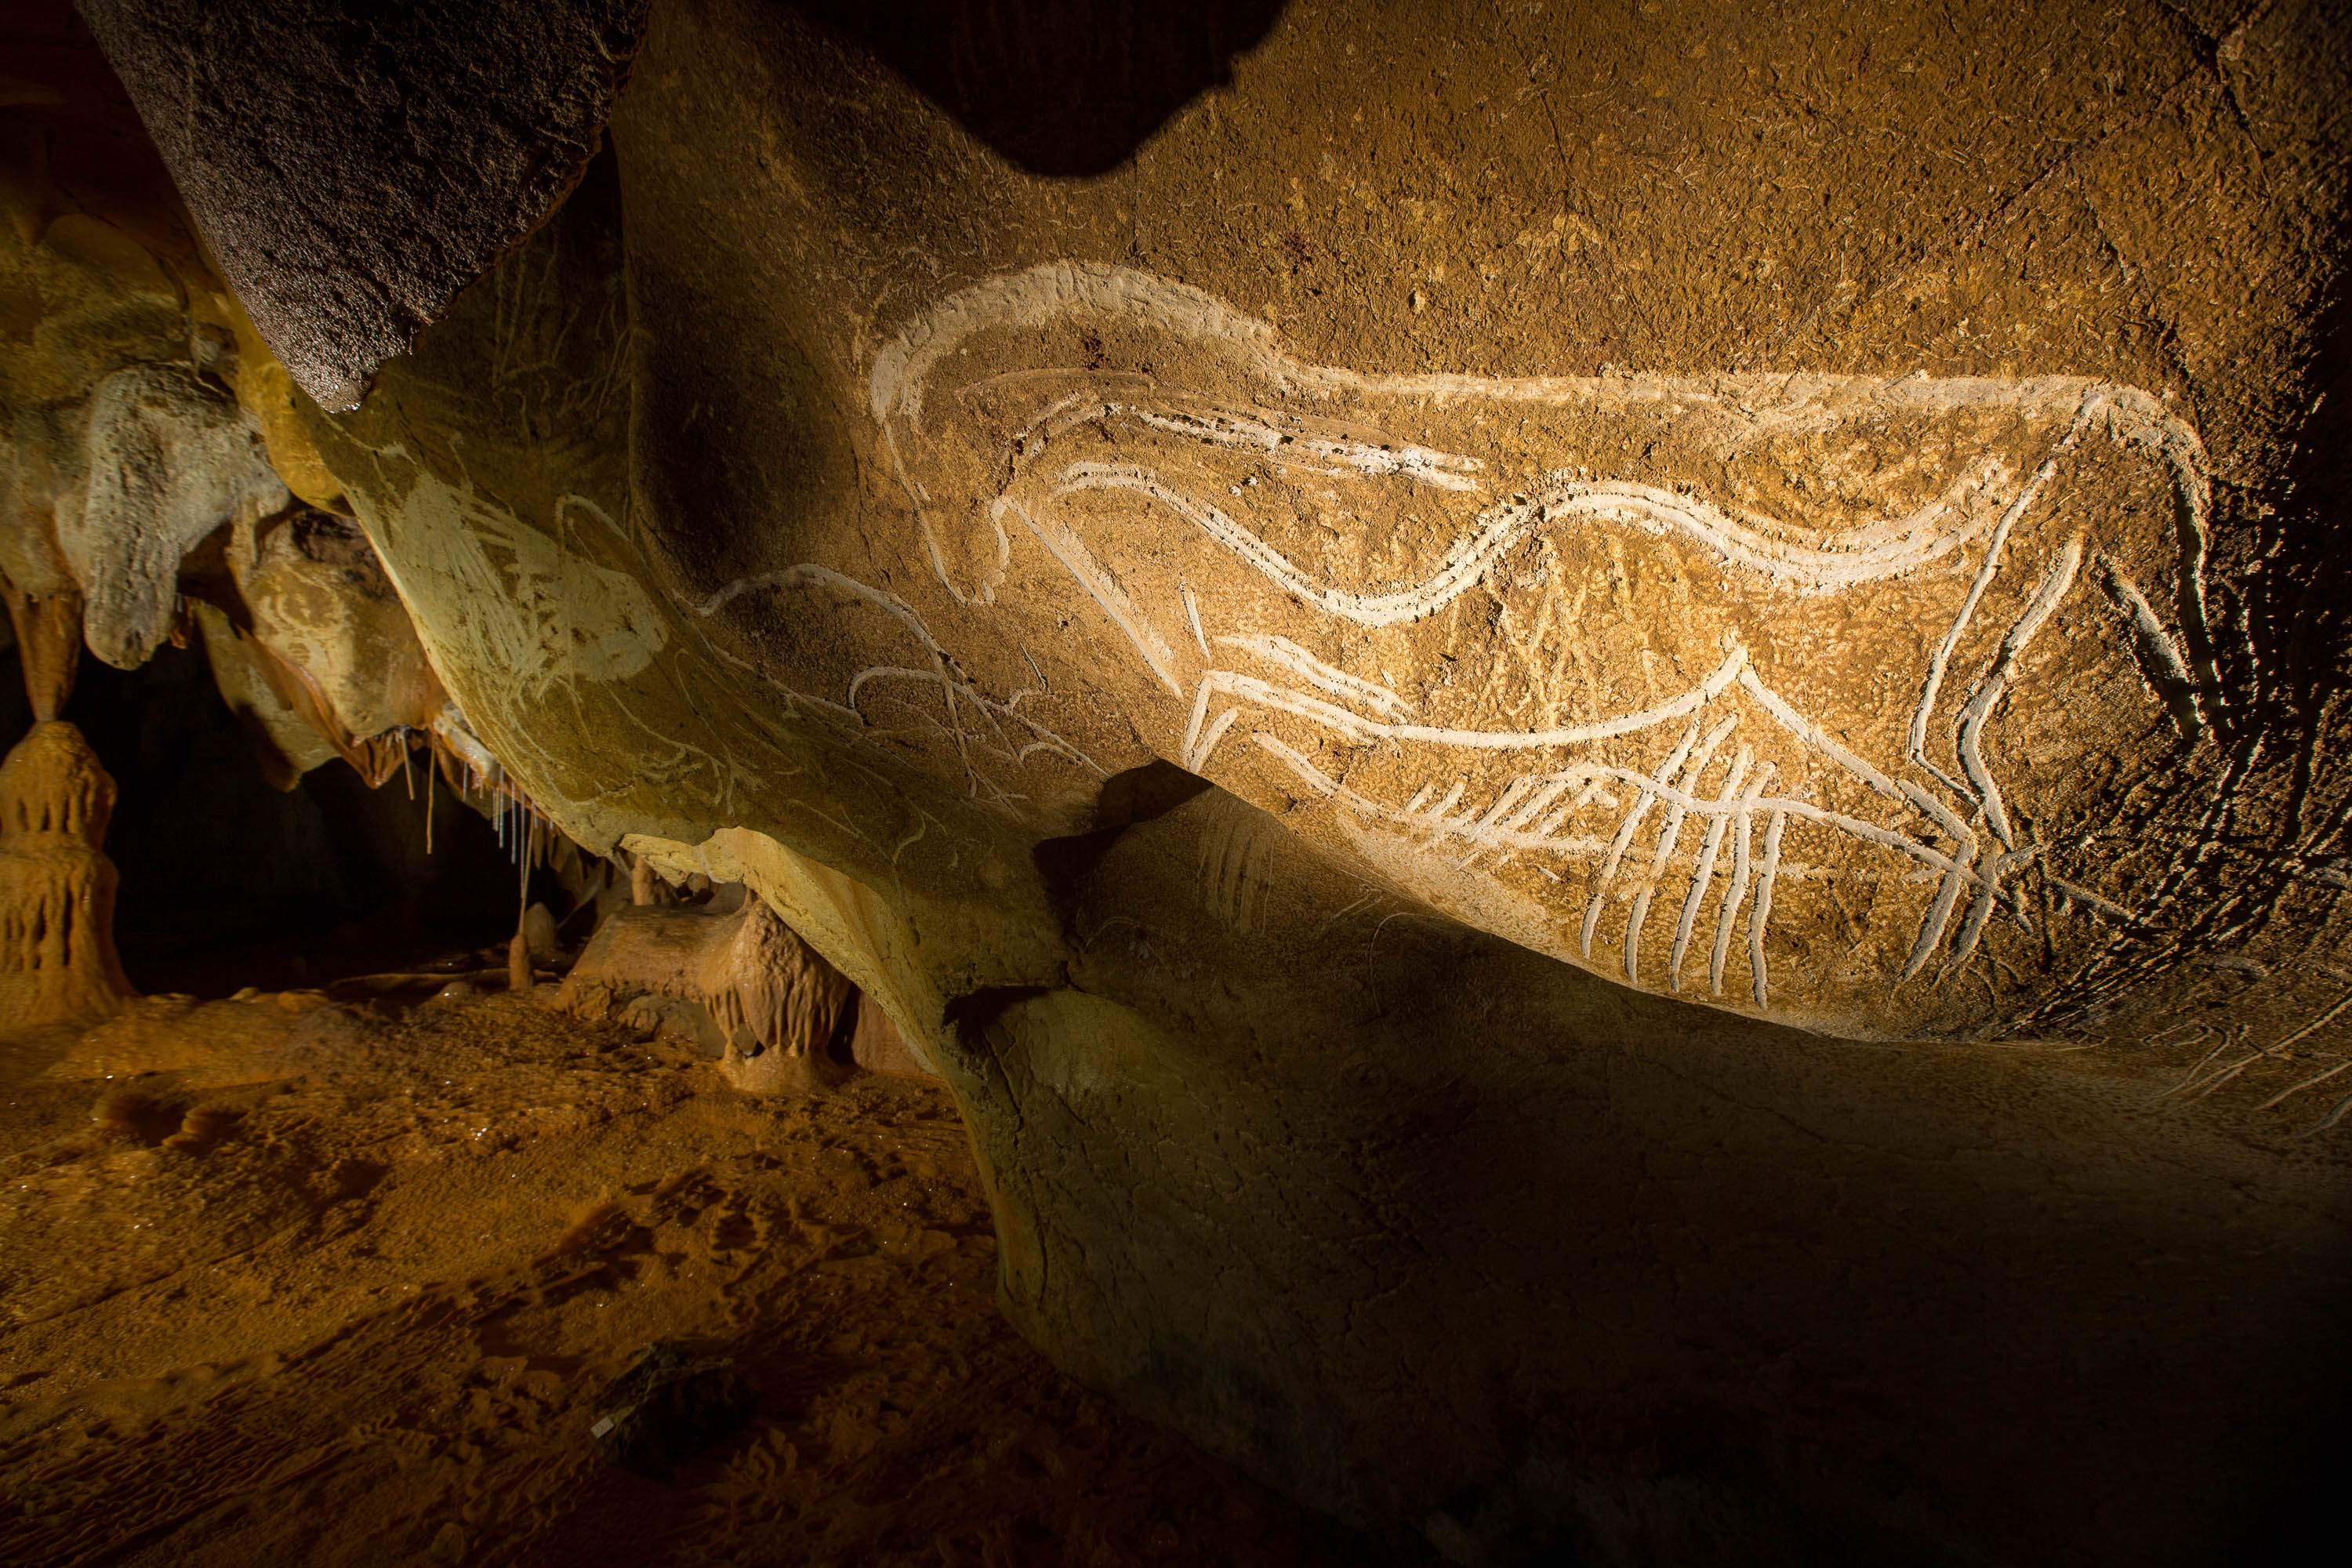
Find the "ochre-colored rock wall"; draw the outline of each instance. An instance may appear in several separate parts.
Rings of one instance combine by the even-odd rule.
[[[601,158],[553,218],[426,327],[355,413],[299,412],[456,706],[505,773],[579,843],[748,884],[936,1064],[965,1109],[1000,1228],[1005,1309],[1066,1367],[1320,1507],[1463,1561],[2211,1560],[2292,1517],[2346,1380],[2336,1328],[2348,1289],[2338,1097],[2352,780],[2335,752],[2346,698],[2338,377],[2347,52],[2329,8],[1291,5],[1219,81],[1072,174],[949,47],[910,64],[803,9],[733,0],[656,6]],[[1042,62],[1077,20],[1024,8]]]

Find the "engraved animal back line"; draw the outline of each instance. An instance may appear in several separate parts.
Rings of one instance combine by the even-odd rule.
[[[1929,963],[1967,897],[1953,963],[1971,952],[2021,856],[1980,741],[2036,630],[2073,588],[2086,552],[2079,537],[2065,547],[1997,660],[1964,694],[1949,771],[1927,755],[1926,740],[1952,656],[2004,559],[2011,532],[2089,432],[2151,453],[2170,468],[2180,509],[2179,641],[2117,561],[2094,551],[2111,599],[2128,608],[2133,657],[2158,689],[2188,688],[2175,718],[2194,725],[2220,698],[2203,626],[2201,580],[2208,491],[2197,437],[2144,393],[2077,378],[1902,380],[1810,376],[1502,380],[1463,376],[1377,376],[1300,363],[1282,353],[1273,331],[1192,289],[1123,269],[1058,265],[989,281],[943,301],[876,358],[871,387],[887,448],[916,508],[940,580],[968,607],[992,604],[1016,537],[1031,536],[1112,620],[1163,688],[1190,699],[1182,760],[1205,769],[1245,712],[1281,714],[1351,742],[1399,742],[1450,750],[1526,751],[1635,735],[1693,714],[1729,691],[1748,700],[1811,754],[1948,838],[1953,853],[1788,794],[1763,795],[1771,766],[1756,767],[1752,787],[1664,805],[1661,819],[1706,823],[1695,869],[1728,856],[1740,871],[1726,894],[1712,958],[1717,989],[1731,919],[1748,904],[1758,998],[1762,999],[1761,936],[1787,822],[1815,823],[1909,858],[1939,879],[1903,977]],[[1198,448],[1252,454],[1297,473],[1474,497],[1488,480],[1479,458],[1413,442],[1361,443],[1300,428],[1278,408],[1077,392],[1051,400],[1016,432],[985,508],[996,536],[995,567],[960,585],[936,528],[934,495],[908,469],[927,462],[924,415],[930,377],[950,353],[981,331],[1032,329],[1086,313],[1106,314],[1226,351],[1239,380],[1288,399],[1372,395],[1625,413],[1695,407],[1747,438],[1827,430],[1854,417],[1998,410],[2065,428],[2027,479],[1990,453],[1962,467],[1939,494],[1916,509],[1821,531],[1635,481],[1559,474],[1484,510],[1420,579],[1370,592],[1318,579],[1220,505],[1146,464],[1062,460],[1070,432],[1115,425]],[[1906,760],[1927,773],[1928,789],[1849,752],[1762,681],[1737,647],[1707,679],[1664,702],[1579,724],[1499,731],[1415,721],[1403,697],[1279,637],[1211,629],[1227,605],[1186,580],[1158,605],[1104,565],[1062,503],[1123,493],[1174,518],[1272,587],[1336,621],[1373,627],[1410,624],[1453,604],[1521,542],[1549,530],[1591,525],[1685,542],[1738,571],[1799,595],[1834,595],[1978,554],[1978,574],[1925,671]],[[1613,773],[1580,764],[1514,779],[1459,836],[1508,854],[1589,847],[1553,821],[1559,795]],[[1696,877],[1676,919],[1675,972],[1688,951],[1703,876]],[[1640,930],[1653,889],[1643,889],[1628,925],[1626,970],[1635,979]],[[1433,814],[1359,799],[1357,808],[1404,825]],[[1298,753],[1261,730],[1254,737],[1266,752]],[[1988,857],[1969,822],[1989,827],[1997,845]],[[1660,868],[1674,851],[1669,834],[1651,850]]]
[[[2205,455],[2195,433],[2146,392],[2085,378],[1875,377],[1800,374],[1756,374],[1701,378],[1642,375],[1501,378],[1448,374],[1377,374],[1299,362],[1282,350],[1276,330],[1192,287],[1125,268],[1058,261],[982,280],[934,304],[877,353],[868,376],[869,403],[891,463],[916,510],[943,584],[961,602],[986,602],[1002,578],[1003,539],[994,576],[970,588],[954,582],[945,561],[932,500],[908,469],[908,449],[923,446],[929,386],[936,370],[982,332],[1043,329],[1059,321],[1099,317],[1139,325],[1225,355],[1239,384],[1311,403],[1346,397],[1418,399],[1438,407],[1475,402],[1602,414],[1702,414],[1744,442],[1827,430],[1864,416],[1992,411],[2074,425],[2102,420],[2116,440],[2158,453],[2175,473],[2183,504],[2181,618],[2198,664],[2210,666],[2202,584],[2210,494]],[[1411,445],[1319,448],[1310,442],[1290,460],[1318,459],[1325,469],[1393,474],[1439,489],[1464,489],[1479,468],[1475,460]],[[1220,411],[1153,415],[1235,446],[1276,449],[1285,445],[1265,419]],[[1681,524],[1717,532],[1769,558],[1780,547],[1751,537],[1708,507]],[[1042,435],[1093,416],[1080,405],[1045,408],[1033,429]],[[1672,516],[1676,500],[1627,486],[1621,503],[1643,501]],[[1864,549],[1882,542],[1866,528],[1843,542]]]

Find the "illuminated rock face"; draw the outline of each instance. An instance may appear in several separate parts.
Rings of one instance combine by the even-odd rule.
[[[98,1020],[112,1013],[131,992],[113,944],[112,920],[119,876],[101,849],[115,798],[115,786],[75,725],[51,721],[37,724],[0,765],[0,1029]]]
[[[465,294],[353,414],[304,416],[458,709],[570,835],[752,887],[941,1071],[964,1103],[997,1206],[1007,1310],[1067,1367],[1324,1508],[1477,1563],[1570,1546],[1596,1559],[2200,1555],[2286,1461],[2346,1281],[2337,1170],[2264,1152],[2267,1123],[2146,1117],[2177,1068],[2158,1045],[2214,995],[2213,954],[2265,978],[2229,1019],[2269,1072],[2315,1007],[2293,977],[2334,949],[2351,779],[2330,754],[2343,641],[2315,609],[2341,595],[2323,467],[2290,452],[2326,296],[2342,62],[2319,18],[2288,6],[2210,39],[2160,11],[1878,18],[1865,35],[1752,16],[1294,9],[1213,92],[1083,181],[1027,174],[839,34],[772,5],[682,0],[656,9],[602,164],[521,250]]]

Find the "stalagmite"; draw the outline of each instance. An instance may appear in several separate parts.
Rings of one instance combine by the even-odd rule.
[[[639,994],[684,998],[705,1006],[728,1042],[719,1068],[739,1089],[769,1093],[794,1085],[828,1055],[828,1047],[853,1020],[856,994],[850,982],[782,921],[761,899],[752,898],[738,912],[713,915],[700,910],[635,907],[616,910],[599,930],[557,995],[557,1005],[587,1016],[605,1016]]]
[[[76,726],[61,721],[39,722],[0,764],[0,1029],[103,1018],[132,993],[115,950],[111,930],[117,886],[117,869],[100,850],[115,799],[115,785]]]

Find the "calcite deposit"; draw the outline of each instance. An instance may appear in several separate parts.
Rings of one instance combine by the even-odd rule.
[[[440,38],[291,3],[193,28],[169,0],[86,4],[227,287],[174,308],[213,332],[14,381],[16,582],[88,596],[100,653],[169,633],[154,553],[68,546],[122,467],[107,386],[173,386],[207,408],[209,531],[184,569],[265,683],[345,756],[418,743],[591,853],[750,889],[753,911],[835,973],[803,1017],[726,974],[667,988],[729,998],[765,1044],[837,1030],[848,987],[956,1097],[998,1229],[1002,1306],[1064,1369],[1347,1522],[1453,1561],[2207,1560],[2296,1516],[2342,1393],[2347,826],[2342,286],[2348,50],[2328,5],[2210,6],[1218,5],[1121,26],[1076,6],[942,5],[913,43],[824,5],[492,5]],[[145,272],[1,237],[23,276],[152,310]],[[431,160],[318,108],[347,89],[356,125],[456,134]]]
[[[69,722],[39,722],[0,763],[0,1029],[101,1020],[132,994],[114,946],[112,923],[119,873],[102,849],[116,788],[79,731]]]

